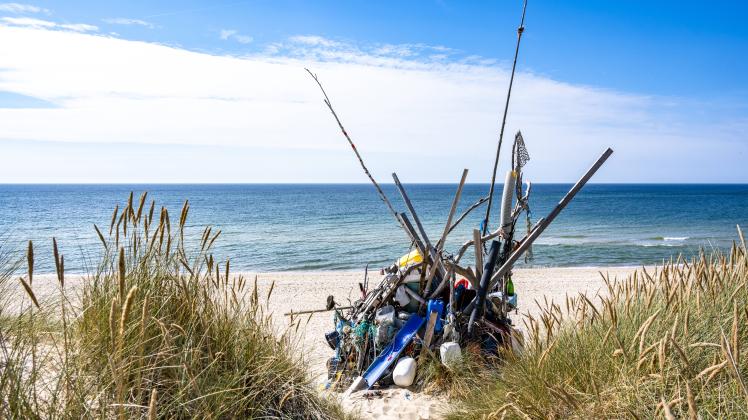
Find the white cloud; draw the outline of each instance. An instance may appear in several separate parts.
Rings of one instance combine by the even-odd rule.
[[[253,41],[253,37],[245,35],[239,34],[238,30],[228,29],[222,29],[219,34],[220,39],[225,40],[232,39],[242,44],[248,44]]]
[[[50,21],[33,18],[24,18],[2,17],[0,20],[6,23],[17,26],[25,26],[39,28],[45,27],[50,28],[56,26],[56,23]]]
[[[124,25],[133,25],[146,27],[150,29],[156,28],[153,23],[139,19],[123,18],[108,18],[103,20],[104,22],[109,24]]]
[[[332,47],[337,47],[342,45],[341,43],[333,40],[328,39],[324,37],[313,35],[298,35],[290,38],[290,41],[297,43],[311,46]]]
[[[20,14],[25,13],[44,13],[48,14],[51,12],[47,9],[36,6],[27,4],[13,3],[0,3],[0,11]]]
[[[60,24],[58,25],[60,28],[67,29],[79,32],[94,32],[98,31],[98,27],[94,25],[86,24],[78,23],[80,24]]]
[[[235,38],[237,42],[244,44],[248,44],[252,42],[253,41],[253,37],[245,35],[237,35],[233,38]]]
[[[236,30],[232,30],[224,29],[220,31],[220,39],[224,40],[228,40],[231,36],[235,35],[237,32]]]
[[[508,77],[507,71],[476,59],[428,59],[437,49],[422,48],[423,59],[402,58],[397,48],[386,52],[324,39],[298,38],[274,46],[276,53],[244,57],[218,56],[154,44],[67,31],[43,24],[16,26],[0,25],[0,39],[14,39],[0,45],[0,89],[50,101],[58,107],[47,109],[0,109],[0,143],[29,144],[15,147],[14,161],[0,165],[0,183],[18,179],[22,162],[35,159],[34,151],[46,144],[69,143],[70,154],[83,152],[90,161],[112,162],[125,143],[132,156],[143,155],[142,161],[132,158],[127,165],[112,164],[94,180],[52,158],[35,168],[35,180],[82,182],[132,182],[134,171],[141,181],[367,182],[321,99],[317,87],[302,68],[309,67],[319,74],[338,113],[376,177],[386,183],[394,170],[407,182],[455,182],[462,168],[471,168],[470,182],[488,181]],[[526,170],[531,181],[572,181],[609,145],[617,151],[595,181],[642,182],[689,181],[746,181],[746,118],[726,118],[727,113],[709,113],[707,103],[626,93],[560,82],[538,75],[520,72],[516,78],[508,120],[506,144],[521,127],[532,159]],[[200,171],[183,172],[185,167],[201,167]]]
[[[15,26],[26,27],[38,29],[46,28],[51,29],[56,28],[69,30],[79,32],[93,32],[98,31],[98,27],[93,25],[78,23],[80,24],[74,24],[58,23],[46,20],[22,17],[23,18],[1,17],[0,21]]]

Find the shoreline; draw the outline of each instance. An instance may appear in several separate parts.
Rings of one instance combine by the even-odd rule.
[[[261,271],[241,270],[235,271],[232,269],[231,273],[232,277],[236,275],[278,275],[327,274],[331,275],[340,274],[363,274],[364,269],[317,270],[290,270],[268,271]],[[630,265],[612,265],[590,266],[543,266],[525,267],[513,268],[513,272],[528,270],[599,270],[606,269],[623,270],[627,269],[632,271],[645,267],[650,268],[661,264]],[[53,276],[56,278],[56,273],[52,272],[38,272],[34,271],[34,278]],[[81,272],[69,272],[65,271],[65,277],[85,277],[89,273]],[[369,270],[370,276],[379,275],[379,268]],[[22,269],[20,274],[15,277],[23,277],[24,271]]]

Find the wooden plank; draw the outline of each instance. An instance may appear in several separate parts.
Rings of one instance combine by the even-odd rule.
[[[434,330],[438,314],[436,311],[432,311],[429,315],[429,318],[427,323],[423,341],[422,353],[429,349],[431,342],[433,338]]]

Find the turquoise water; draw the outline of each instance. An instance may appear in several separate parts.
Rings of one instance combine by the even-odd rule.
[[[37,272],[51,272],[51,237],[56,237],[65,255],[68,271],[85,272],[86,263],[97,256],[100,245],[92,225],[108,226],[114,205],[122,207],[131,191],[137,196],[144,190],[161,205],[167,205],[173,218],[178,216],[184,199],[189,199],[191,206],[188,230],[199,236],[204,225],[213,225],[223,231],[214,254],[223,258],[231,257],[233,270],[330,270],[361,269],[367,262],[378,269],[409,250],[409,242],[370,185],[268,185],[243,184],[239,185],[0,185],[0,239],[8,246],[23,250],[25,241],[32,239],[36,246]],[[679,254],[692,255],[701,247],[727,248],[737,238],[735,224],[748,227],[748,185],[649,185],[591,184],[586,187],[540,238],[534,248],[533,266],[611,266],[653,264]],[[419,184],[405,185],[429,235],[436,239],[441,233],[457,185]],[[535,184],[531,204],[534,220],[546,215],[571,186],[560,184]],[[478,225],[484,210],[481,206],[449,238],[447,251],[455,251]],[[465,186],[460,211],[487,193],[488,185],[473,184]],[[383,185],[385,191],[400,211],[406,211],[393,185]]]

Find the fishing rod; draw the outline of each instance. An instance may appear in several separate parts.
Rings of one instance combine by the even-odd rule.
[[[305,69],[318,85],[324,97],[324,102],[327,106],[335,119],[342,133],[345,137],[355,154],[363,170],[376,189],[381,199],[386,205],[403,230],[408,231],[404,224],[381,188],[370,173],[357,149],[333,108],[330,100],[316,74],[312,73],[307,67]]]
[[[522,35],[524,31],[524,24],[527,0],[524,1],[521,21],[517,31],[518,35],[511,74],[507,94],[498,143],[492,175],[488,198],[488,202],[485,216],[483,221],[482,234],[485,235],[488,231],[489,226],[488,226],[495,184],[496,175],[503,138],[512,88],[520,44]]]

